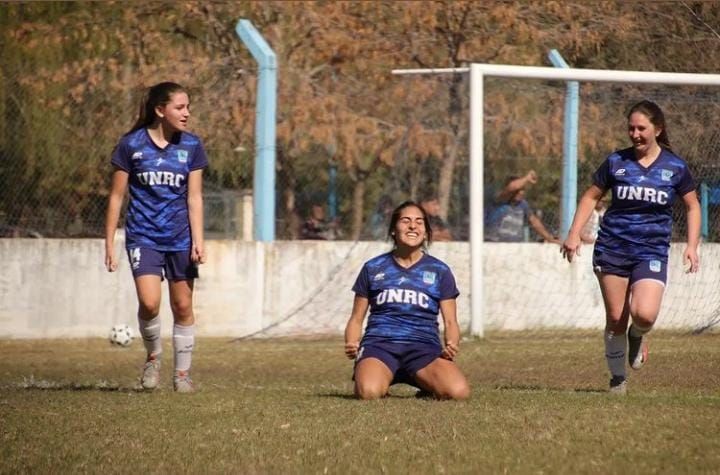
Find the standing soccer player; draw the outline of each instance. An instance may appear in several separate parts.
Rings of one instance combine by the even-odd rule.
[[[194,279],[198,277],[197,265],[205,261],[203,233],[202,170],[209,164],[200,139],[187,131],[187,122],[190,115],[188,94],[181,85],[170,82],[162,82],[149,88],[142,102],[138,119],[132,129],[122,137],[113,152],[111,162],[114,167],[106,217],[105,264],[110,273],[118,269],[114,250],[114,239],[122,203],[128,186],[130,195],[126,219],[126,246],[138,297],[138,324],[148,354],[141,378],[142,387],[151,391],[158,386],[162,350],[160,317],[161,283],[164,278],[168,280],[170,303],[174,318],[173,337],[175,371],[173,382],[175,392],[189,393],[195,389],[189,375],[194,344],[195,323],[192,305]]]
[[[465,377],[453,361],[459,351],[460,333],[456,317],[456,299],[459,294],[452,272],[446,264],[424,252],[425,246],[431,241],[432,231],[426,212],[419,204],[409,201],[403,203],[393,211],[387,236],[394,241],[394,250],[365,262],[353,287],[355,294],[353,307],[345,332],[345,353],[348,358],[355,359],[354,378],[356,396],[361,399],[375,399],[385,396],[393,383],[408,383],[430,393],[437,399],[467,399],[471,391]],[[444,346],[440,341],[437,316],[441,311],[444,323]],[[362,326],[369,307],[371,313],[361,342]]]
[[[602,220],[593,255],[593,267],[599,282],[606,310],[605,349],[607,363],[611,374],[610,393],[625,394],[627,390],[625,356],[631,368],[640,369],[649,357],[646,335],[653,327],[659,312],[667,278],[667,267],[672,225],[672,204],[678,196],[684,201],[687,215],[687,245],[682,256],[689,266],[687,272],[696,273],[699,268],[698,252],[701,218],[695,183],[685,161],[671,151],[664,114],[657,104],[646,100],[633,105],[628,115],[628,134],[633,146],[611,154],[600,166],[593,176],[593,183],[581,198],[571,227],[561,251],[570,262],[581,246],[580,232],[598,201],[610,189],[612,193],[612,201]]]

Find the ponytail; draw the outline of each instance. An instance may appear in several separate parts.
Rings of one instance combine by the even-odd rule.
[[[156,119],[155,109],[159,106],[162,106],[170,102],[171,96],[176,93],[185,92],[185,89],[179,84],[171,82],[161,82],[147,89],[144,93],[141,102],[137,120],[127,134],[131,133],[139,129],[148,127],[152,125]]]

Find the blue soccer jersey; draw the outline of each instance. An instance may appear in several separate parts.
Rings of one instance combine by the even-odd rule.
[[[617,256],[629,256],[639,260],[659,259],[667,263],[672,227],[672,205],[676,198],[695,190],[695,183],[685,161],[667,149],[662,149],[657,159],[647,168],[639,164],[631,147],[613,153],[602,163],[593,176],[594,184],[604,190],[610,189],[612,193],[611,205],[604,215],[595,246],[596,251]]]
[[[160,148],[152,141],[146,128],[142,128],[123,136],[113,152],[111,162],[114,167],[126,171],[129,175],[129,201],[126,220],[126,248],[144,247],[162,251],[178,251],[191,249],[191,237],[187,203],[188,177],[190,172],[207,167],[208,163],[202,143],[198,137],[189,133],[178,133],[173,141],[164,148]]]
[[[368,298],[370,306],[370,313],[363,338],[363,343],[379,340],[386,342],[401,343],[419,342],[440,345],[437,317],[440,309],[439,301],[456,298],[459,294],[453,274],[446,264],[435,258],[426,254],[410,268],[404,268],[397,263],[390,252],[376,257],[365,263],[358,276],[352,289],[357,295]]]

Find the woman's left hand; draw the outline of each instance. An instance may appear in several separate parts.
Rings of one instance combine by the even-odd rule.
[[[191,258],[192,262],[199,264],[204,264],[206,259],[204,249],[202,245],[193,244],[191,251]]]
[[[445,347],[442,351],[441,357],[448,360],[452,361],[456,357],[459,352],[459,344],[451,342],[446,342]]]
[[[687,247],[683,254],[683,263],[689,263],[689,267],[686,271],[686,273],[696,273],[699,269],[699,257],[695,248]]]

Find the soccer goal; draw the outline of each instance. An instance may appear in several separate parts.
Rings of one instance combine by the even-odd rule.
[[[720,178],[716,164],[719,142],[713,128],[720,116],[718,107],[720,75],[583,69],[481,64],[473,64],[467,68],[392,70],[396,75],[463,75],[467,77],[469,124],[468,156],[469,161],[470,321],[470,333],[480,337],[488,327],[527,329],[542,327],[593,327],[602,321],[602,302],[590,267],[591,247],[585,246],[581,259],[570,265],[561,260],[557,246],[530,242],[520,244],[484,243],[485,200],[491,195],[486,185],[487,178],[502,179],[484,167],[489,165],[512,174],[521,174],[534,165],[535,156],[523,163],[518,154],[511,153],[518,163],[514,167],[496,157],[488,161],[487,152],[507,153],[504,148],[516,143],[520,148],[556,156],[543,172],[554,177],[554,185],[544,189],[555,198],[544,198],[544,211],[559,214],[552,206],[563,192],[568,202],[577,202],[577,192],[559,184],[561,145],[556,129],[562,126],[562,89],[565,81],[582,81],[580,133],[582,137],[578,179],[580,190],[590,183],[590,175],[609,152],[629,145],[624,130],[624,117],[627,106],[645,97],[659,103],[667,115],[671,140],[675,151],[688,160],[699,183],[705,220],[703,225],[702,270],[698,275],[684,276],[681,257],[685,226],[683,209],[677,209],[671,254],[669,283],[659,323],[669,327],[709,328],[719,323],[720,305],[716,290],[720,283],[718,239],[713,212],[717,205],[713,199]],[[513,113],[522,124],[498,126],[498,115]],[[535,92],[532,107],[515,107],[510,101],[523,102],[528,91]],[[488,127],[487,108],[496,120]],[[505,101],[496,100],[501,93],[513,98]],[[556,218],[554,233],[562,240]],[[492,140],[485,140],[488,132],[494,134]],[[545,100],[542,92],[552,91]],[[537,141],[548,146],[532,146]]]

